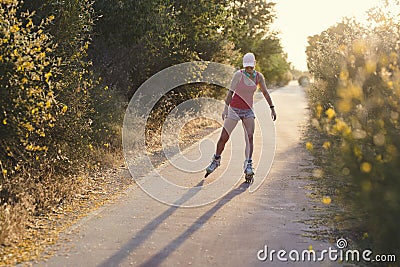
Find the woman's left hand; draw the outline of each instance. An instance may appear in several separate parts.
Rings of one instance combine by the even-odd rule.
[[[274,108],[271,108],[271,117],[273,121],[275,121],[277,117],[276,113]]]

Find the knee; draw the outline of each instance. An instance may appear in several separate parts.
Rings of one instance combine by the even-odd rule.
[[[247,136],[250,143],[253,143],[253,134],[250,134],[248,135]]]

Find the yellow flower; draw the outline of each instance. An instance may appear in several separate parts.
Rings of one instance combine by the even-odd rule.
[[[314,150],[313,149],[313,144],[311,142],[307,142],[306,145],[306,149],[310,151]]]
[[[26,146],[26,150],[30,151],[34,150],[34,148],[32,144],[30,144]]]
[[[318,118],[320,118],[323,108],[319,103],[316,108],[316,110],[317,114],[316,114]]]
[[[66,113],[66,112],[68,108],[66,105],[64,105],[61,111],[63,114]]]
[[[41,52],[38,57],[40,59],[42,59],[46,57],[46,53],[45,52]]]
[[[338,132],[341,132],[345,134],[345,135],[349,134],[349,130],[351,134],[351,130],[348,125],[344,121],[340,119],[335,119],[336,123],[333,128]]]
[[[7,118],[3,119],[3,124],[6,125],[7,123]]]
[[[52,74],[53,73],[49,72],[45,74],[45,78],[47,83],[48,83],[50,78],[52,75]]]
[[[375,72],[376,70],[376,62],[375,62],[371,60],[367,60],[365,64],[365,68],[368,74],[371,74]]]
[[[353,151],[355,156],[360,159],[361,158],[363,153],[362,153],[361,149],[357,146],[355,146]]]
[[[340,75],[341,76],[339,76],[341,80],[345,81],[349,78],[349,74],[347,70],[341,70]]]
[[[28,124],[25,124],[25,128],[30,132],[31,132],[35,129],[34,128],[30,123],[26,123]]]
[[[309,251],[313,251],[313,246],[311,245],[309,245],[308,249]]]
[[[29,19],[29,21],[26,26],[27,28],[31,26],[33,26],[33,24],[32,19]]]
[[[350,85],[347,89],[353,98],[361,100],[363,96],[363,90],[361,86],[352,84],[353,85]]]
[[[22,68],[22,69],[26,69],[29,70],[33,68],[34,68],[34,63],[29,61],[25,61],[24,63],[23,61]]]
[[[352,101],[347,98],[345,99],[343,99],[339,102],[337,107],[339,111],[343,113],[347,113],[350,112],[353,106]]]
[[[368,162],[363,162],[360,167],[360,169],[363,173],[367,173],[371,172],[372,167],[370,163]]]
[[[10,32],[13,33],[17,32],[21,29],[16,25],[14,25],[10,28]]]
[[[332,108],[328,108],[330,109],[326,110],[325,114],[327,115],[328,119],[332,119],[336,114],[334,110]]]
[[[366,231],[363,235],[363,239],[367,239],[369,236],[367,232]]]
[[[328,196],[324,196],[322,199],[322,203],[326,205],[327,205],[331,204],[331,200],[332,201],[330,197]]]
[[[322,147],[327,150],[328,149],[331,147],[331,143],[329,141],[325,141]]]
[[[4,169],[2,171],[3,176],[7,175],[7,171],[8,170]]]

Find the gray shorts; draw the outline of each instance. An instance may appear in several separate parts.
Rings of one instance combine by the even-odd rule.
[[[231,107],[229,105],[228,110],[227,118],[230,118],[234,120],[238,121],[242,119],[251,118],[256,118],[252,109],[242,109]]]

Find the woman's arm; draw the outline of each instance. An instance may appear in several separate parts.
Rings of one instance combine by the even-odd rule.
[[[240,71],[237,71],[234,75],[232,79],[230,87],[225,99],[225,106],[224,110],[222,114],[222,119],[224,120],[226,117],[228,113],[228,108],[231,102],[233,94],[236,89],[237,84],[240,82],[241,76],[242,75]]]
[[[232,96],[234,92],[230,90],[229,90],[226,96],[225,101],[225,105],[224,110],[222,114],[222,118],[223,120],[227,117],[228,113],[228,108],[230,103],[232,99]]]
[[[267,90],[267,88],[264,77],[262,73],[259,73],[260,83],[259,81],[260,87],[260,89],[264,97],[268,103],[270,107],[271,111],[271,116],[273,121],[275,121],[277,116],[276,115],[275,109],[271,98]]]

